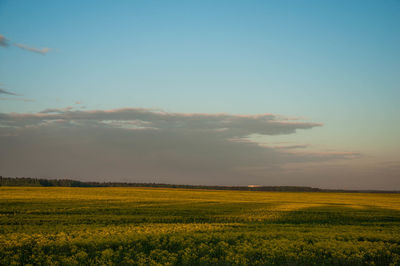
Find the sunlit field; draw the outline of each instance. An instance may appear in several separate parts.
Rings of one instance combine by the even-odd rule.
[[[400,265],[400,194],[326,193],[259,192],[140,188],[88,188],[0,187],[0,265],[103,265],[107,264],[128,265],[389,265]]]

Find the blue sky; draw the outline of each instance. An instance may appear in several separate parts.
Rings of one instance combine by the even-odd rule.
[[[400,1],[112,1],[4,1],[0,2],[0,33],[11,43],[18,43],[37,48],[51,48],[45,55],[24,50],[12,45],[0,49],[0,88],[22,95],[18,96],[1,95],[0,113],[35,113],[48,108],[63,108],[71,106],[78,110],[106,110],[120,108],[154,108],[176,113],[215,113],[248,114],[272,113],[324,124],[324,126],[290,135],[262,136],[258,140],[269,143],[285,142],[307,144],[310,150],[363,153],[365,158],[373,157],[375,161],[398,161],[400,126],[398,100],[400,96]]]

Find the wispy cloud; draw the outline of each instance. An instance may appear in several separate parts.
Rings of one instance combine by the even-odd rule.
[[[278,149],[288,150],[295,149],[304,149],[309,147],[309,145],[305,144],[300,144],[296,145],[291,145],[281,146],[283,145],[277,146],[273,146],[273,148]]]
[[[41,111],[38,113],[44,113],[42,114],[51,113],[63,113],[69,111],[73,109],[73,107],[69,106],[68,107],[62,108],[49,108]]]
[[[14,44],[17,48],[18,47],[25,50],[37,53],[44,55],[48,53],[50,50],[50,48],[44,47],[46,48],[41,48],[41,49],[28,46],[23,44],[16,43]]]
[[[44,55],[48,53],[51,49],[46,47],[42,48],[37,48],[29,46],[24,44],[18,43],[13,43],[12,45],[21,49],[32,52],[37,53]],[[6,48],[10,46],[10,42],[4,35],[0,35],[0,46],[4,48]]]
[[[24,98],[12,98],[0,97],[0,100],[5,101],[16,101],[31,102],[35,102],[35,100],[34,99]]]
[[[7,38],[6,38],[2,35],[0,33],[0,46],[3,47],[7,47],[9,46],[9,42]]]
[[[20,95],[6,90],[1,88],[0,89],[0,94],[4,94],[16,96],[20,96]]]

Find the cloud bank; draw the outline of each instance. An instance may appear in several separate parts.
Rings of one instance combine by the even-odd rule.
[[[105,110],[74,111],[72,107],[47,109],[37,113],[0,113],[0,170],[2,175],[80,178],[86,180],[102,180],[196,184],[241,185],[251,184],[280,185],[290,180],[281,180],[287,164],[296,164],[342,160],[349,160],[360,155],[353,153],[319,153],[295,152],[303,146],[283,147],[265,147],[248,137],[254,133],[267,136],[287,134],[294,134],[299,130],[309,130],[323,124],[296,120],[273,114],[243,115],[230,114],[184,113],[174,113],[142,108],[129,108]]]
[[[171,113],[139,108],[127,108],[110,110],[72,111],[72,107],[46,109],[38,113],[30,114],[19,114],[15,113],[7,114],[0,114],[0,122],[9,126],[33,126],[44,121],[50,121],[61,120],[78,125],[93,126],[122,124],[131,125],[132,121],[139,124],[144,123],[153,127],[151,128],[166,131],[181,131],[211,133],[215,135],[227,138],[232,137],[243,137],[253,134],[271,135],[290,134],[299,129],[308,129],[323,125],[319,123],[302,122],[283,119],[276,115],[271,114],[249,115],[213,114],[189,113]]]

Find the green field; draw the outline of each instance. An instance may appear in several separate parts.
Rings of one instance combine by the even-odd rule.
[[[211,265],[400,265],[400,194],[331,193],[223,191],[178,189],[126,188],[0,187],[0,265],[7,265]]]

